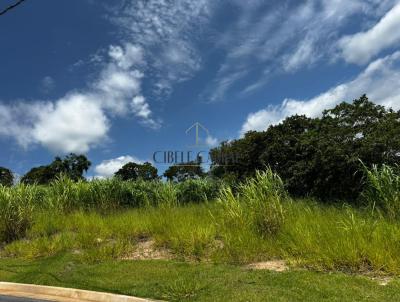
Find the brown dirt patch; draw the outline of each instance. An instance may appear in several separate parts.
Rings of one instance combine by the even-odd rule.
[[[392,277],[371,277],[371,279],[377,282],[378,282],[379,285],[385,286],[389,284],[393,279]]]
[[[171,252],[167,249],[161,248],[156,247],[155,243],[153,240],[147,239],[148,240],[143,240],[138,242],[134,251],[122,258],[124,260],[152,260],[169,259],[173,258],[173,256]]]
[[[282,272],[288,270],[289,268],[285,261],[281,260],[270,260],[272,261],[259,262],[250,264],[245,267],[252,270],[268,270],[278,272]]]

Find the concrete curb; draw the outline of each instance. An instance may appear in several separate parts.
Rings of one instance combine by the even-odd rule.
[[[102,302],[145,302],[156,301],[154,300],[121,295],[117,295],[108,293],[96,292],[84,290],[45,286],[4,282],[0,282],[0,295],[4,295],[11,296],[47,300],[61,302],[83,301],[87,302],[91,301]]]

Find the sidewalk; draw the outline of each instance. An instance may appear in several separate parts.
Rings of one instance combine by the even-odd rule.
[[[9,300],[1,300],[3,296],[8,296],[22,298],[28,298],[26,299],[15,299],[9,301],[16,302],[39,302],[43,301],[64,302],[142,302],[149,302],[154,300],[140,298],[128,296],[82,290],[56,287],[25,284],[21,284],[4,282],[0,282],[0,302]],[[28,299],[34,299],[33,301]]]

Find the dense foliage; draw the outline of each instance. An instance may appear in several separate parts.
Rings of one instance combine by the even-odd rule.
[[[164,173],[164,177],[165,177],[170,181],[174,181],[181,182],[190,179],[194,179],[203,177],[206,175],[201,165],[201,161],[199,158],[198,160],[189,162],[176,164],[169,167]]]
[[[91,165],[91,162],[83,155],[77,155],[72,153],[63,159],[59,157],[56,157],[53,162],[49,165],[37,167],[33,168],[22,177],[21,182],[27,184],[47,184],[54,180],[61,175],[64,175],[75,181],[83,179],[83,173],[87,171]]]
[[[13,185],[14,177],[12,173],[9,169],[2,167],[0,167],[0,185],[7,186],[11,186]]]
[[[373,103],[364,95],[351,103],[342,103],[332,109],[324,111],[321,118],[308,118],[304,116],[291,116],[278,125],[269,127],[266,131],[260,132],[253,131],[246,133],[243,138],[233,141],[224,143],[210,152],[213,163],[213,174],[220,177],[225,177],[231,175],[242,179],[254,175],[255,171],[269,167],[280,175],[284,181],[286,187],[291,194],[299,196],[311,195],[324,199],[342,199],[353,200],[358,197],[363,188],[363,175],[361,161],[368,167],[385,164],[392,165],[400,162],[400,113]],[[235,162],[231,164],[225,161],[219,154],[235,154]]]
[[[122,180],[135,180],[139,179],[146,180],[154,180],[158,178],[157,169],[148,162],[143,163],[145,164],[140,164],[132,162],[130,162],[126,164],[120,169],[114,175]]]

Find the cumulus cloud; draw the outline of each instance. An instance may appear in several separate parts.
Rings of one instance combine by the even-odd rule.
[[[276,124],[282,121],[286,117],[297,114],[313,117],[319,116],[323,110],[331,108],[343,101],[351,101],[366,93],[370,99],[379,104],[392,108],[396,110],[400,110],[400,80],[400,50],[383,58],[378,59],[371,63],[353,80],[339,85],[313,98],[305,100],[285,99],[281,105],[269,107],[248,115],[247,119],[240,130],[240,136],[250,130],[255,130],[259,131],[264,130],[270,125]]]
[[[116,172],[126,164],[130,162],[141,163],[143,162],[135,157],[134,157],[127,155],[126,156],[122,156],[112,159],[102,161],[100,164],[95,167],[95,174],[96,172],[95,178],[109,178],[113,176],[115,172]]]
[[[14,139],[22,147],[26,148],[34,142],[32,131],[33,124],[39,120],[41,113],[52,109],[52,103],[44,102],[27,103],[21,102],[15,102],[12,104],[4,104],[0,103],[0,136]]]
[[[370,29],[366,31],[343,37],[339,42],[339,47],[341,48],[343,57],[347,62],[359,64],[363,64],[367,62],[378,54],[383,50],[400,44],[400,3],[396,5],[384,15],[382,19]]]
[[[26,148],[31,144],[40,144],[56,153],[67,153],[72,152],[85,153],[91,148],[100,144],[107,138],[107,134],[110,127],[110,117],[130,115],[135,116],[140,123],[153,128],[159,127],[159,122],[152,118],[152,112],[149,105],[141,93],[141,82],[143,75],[139,68],[144,64],[142,47],[126,43],[122,46],[110,46],[108,54],[109,59],[100,72],[98,78],[86,90],[69,92],[63,97],[53,101],[43,102],[39,101],[27,102],[20,102],[16,104],[0,104],[0,135],[15,139],[17,143]]]
[[[88,84],[88,88],[81,91],[70,91],[63,97],[57,100],[21,102],[17,104],[0,103],[0,127],[0,135],[15,139],[18,144],[26,148],[33,144],[39,144],[57,153],[78,152],[86,152],[91,148],[97,146],[106,140],[113,119],[120,116],[134,116],[141,125],[155,129],[160,128],[161,120],[155,118],[148,100],[142,93],[142,82],[146,72],[151,74],[154,95],[159,96],[171,93],[173,84],[191,78],[201,65],[201,58],[193,42],[193,33],[200,31],[201,25],[207,21],[211,13],[209,0],[190,1],[186,0],[173,1],[155,0],[144,0],[142,1],[123,1],[120,9],[114,6],[110,18],[117,26],[122,38],[120,45],[110,45],[107,51],[98,52],[91,57],[90,64],[95,64],[100,70],[94,82]],[[51,78],[45,78],[43,84],[50,86]],[[84,64],[83,60],[76,65]]]
[[[109,128],[109,123],[107,118],[101,108],[91,96],[79,94],[72,94],[58,101],[39,113],[39,118],[35,122],[32,134],[32,138],[56,153],[74,152],[85,153],[93,146],[98,145],[106,135]]]

